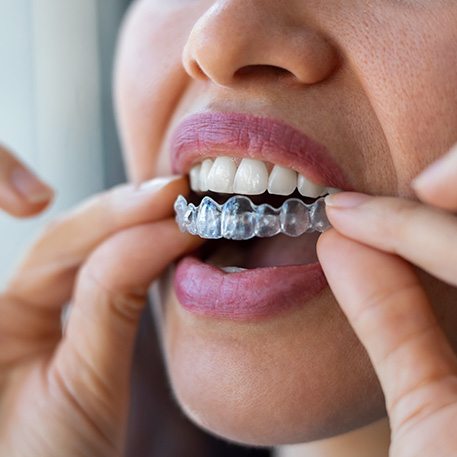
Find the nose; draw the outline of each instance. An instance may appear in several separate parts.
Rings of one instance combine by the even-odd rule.
[[[230,86],[238,79],[247,74],[283,73],[303,84],[315,84],[324,80],[330,76],[337,65],[338,57],[336,49],[321,33],[311,27],[303,20],[294,20],[292,8],[286,7],[288,1],[268,0],[222,0],[216,2],[196,21],[183,51],[183,63],[186,70],[191,77],[198,79],[206,79],[223,86]],[[291,0],[288,5],[298,4],[302,3]]]

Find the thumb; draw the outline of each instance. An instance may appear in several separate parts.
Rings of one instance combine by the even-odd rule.
[[[138,323],[144,306],[149,285],[172,260],[197,246],[199,239],[179,232],[173,219],[132,227],[119,233],[106,241],[94,252],[81,270],[77,283],[72,310],[64,337],[50,365],[49,379],[60,392],[76,406],[73,410],[84,419],[90,418],[90,423],[95,424],[104,437],[117,437],[123,433],[128,409],[131,364]]]
[[[449,382],[457,375],[457,359],[439,325],[424,291],[411,265],[399,257],[379,251],[346,238],[331,229],[318,240],[318,256],[333,292],[349,321],[368,353],[384,392],[392,430],[396,431],[449,404],[451,397],[455,401],[455,383]]]

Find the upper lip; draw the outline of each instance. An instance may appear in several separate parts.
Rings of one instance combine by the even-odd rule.
[[[318,184],[345,190],[353,190],[350,182],[328,151],[325,146],[312,139],[297,129],[279,120],[240,113],[212,112],[205,112],[188,116],[178,125],[171,138],[170,148],[172,168],[175,173],[184,174],[188,173],[193,164],[209,157],[215,157],[223,155],[242,158],[246,157],[266,161],[295,170]]]

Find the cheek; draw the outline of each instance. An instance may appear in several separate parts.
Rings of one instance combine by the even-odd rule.
[[[213,321],[193,317],[182,310],[174,297],[170,297],[164,308],[166,312],[163,323],[165,352],[170,378],[177,400],[188,416],[201,426],[227,439],[253,445],[272,445],[313,441],[345,432],[369,423],[384,416],[383,397],[367,357],[339,309],[329,295],[297,311],[267,322],[245,324]]]
[[[382,22],[369,24],[370,32],[368,36],[359,36],[359,40],[348,43],[356,74],[360,79],[385,136],[394,165],[399,187],[397,192],[401,195],[410,195],[409,181],[438,156],[444,153],[457,139],[457,84],[454,76],[457,72],[457,54],[454,49],[457,38],[457,6],[443,8],[435,14],[431,7],[423,10],[418,9],[414,16],[397,14],[394,18],[384,17]]]
[[[178,101],[188,82],[188,78],[182,66],[181,59],[182,50],[192,26],[194,13],[184,8],[165,8],[161,6],[154,6],[154,2],[139,2],[132,9],[126,19],[121,37],[117,61],[115,83],[116,109],[126,160],[129,177],[136,181],[148,179],[154,176],[158,155],[163,138]]]

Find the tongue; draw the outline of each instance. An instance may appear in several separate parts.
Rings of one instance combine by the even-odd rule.
[[[289,237],[285,235],[278,235],[272,238],[260,239],[259,238],[246,242],[224,241],[220,240],[211,245],[211,252],[208,256],[204,256],[207,263],[220,267],[240,267],[249,269],[266,267],[290,265],[300,265],[309,264],[317,262],[316,247],[317,240],[320,234],[316,232],[308,234],[305,234],[297,238]]]
[[[259,239],[249,251],[246,260],[246,268],[256,268],[287,265],[301,265],[314,263],[318,261],[316,251],[316,244],[320,233],[315,232],[310,234],[305,234],[298,238],[294,238],[283,235],[279,235],[269,239]]]

